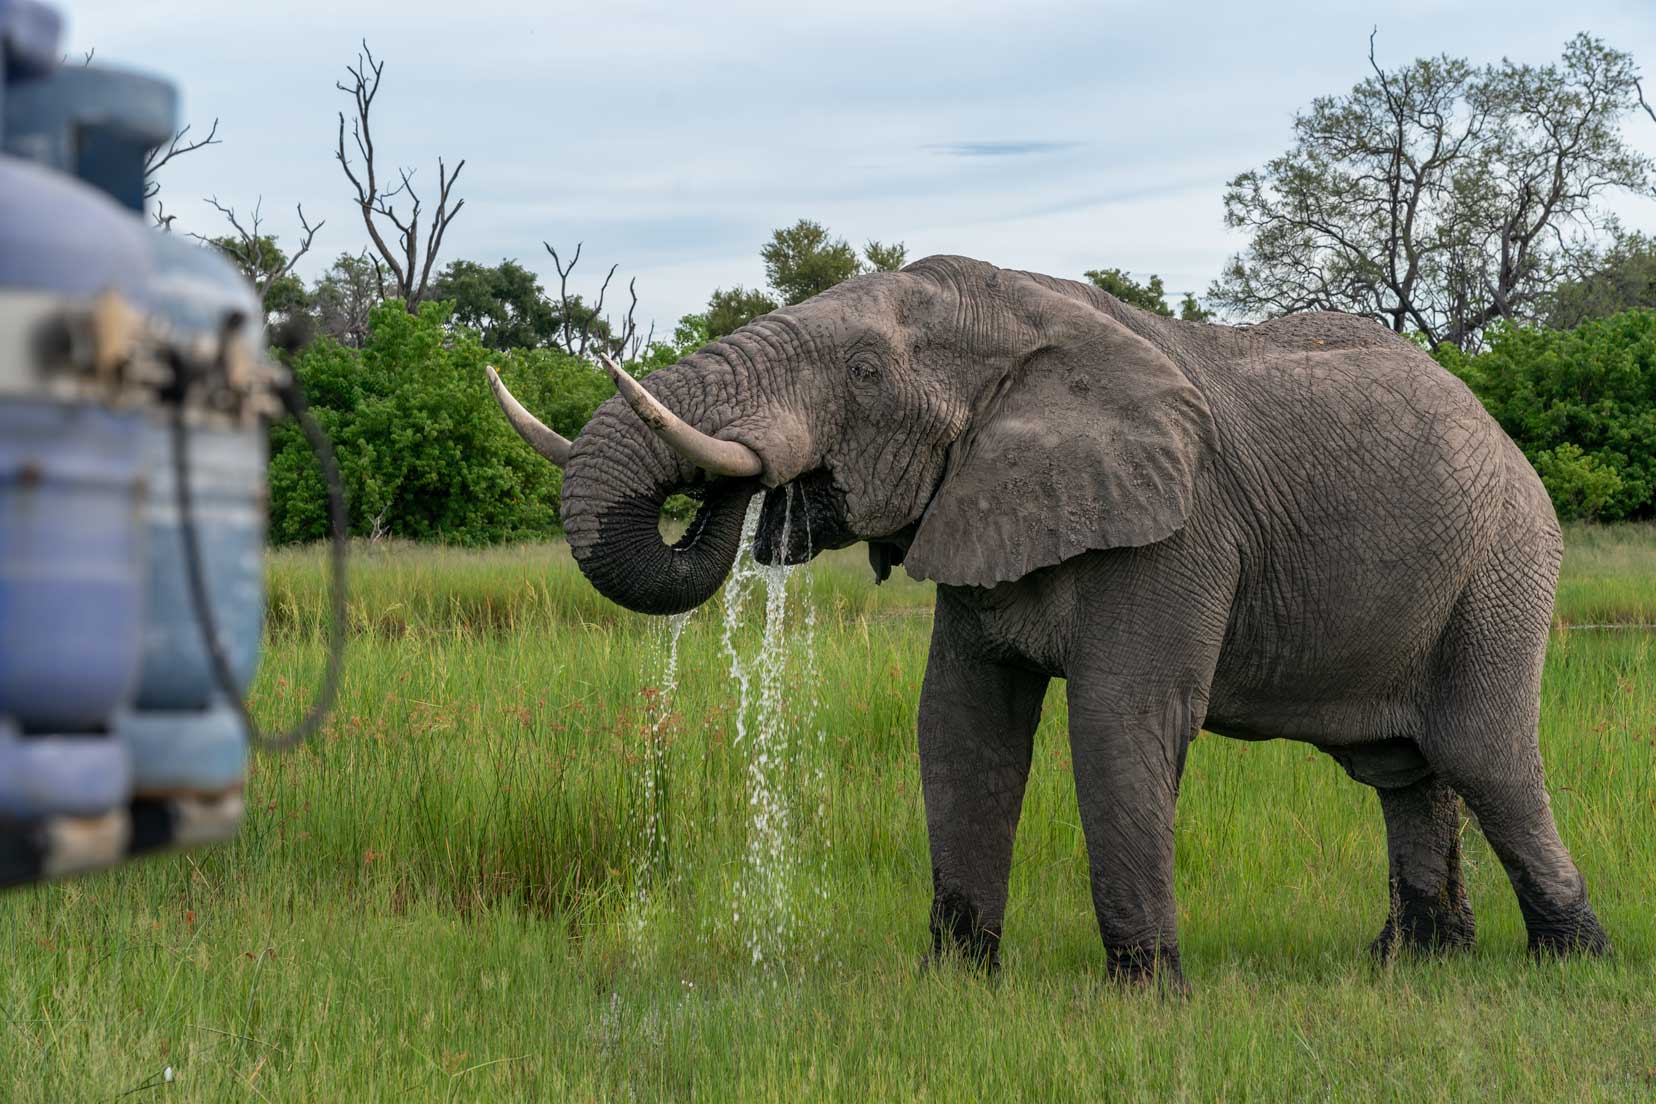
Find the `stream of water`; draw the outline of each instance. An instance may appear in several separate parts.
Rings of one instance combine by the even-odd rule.
[[[736,703],[734,753],[745,757],[746,840],[727,920],[730,934],[740,941],[755,967],[779,966],[793,948],[820,946],[826,893],[825,868],[805,870],[802,833],[824,819],[825,733],[820,726],[816,609],[807,594],[795,593],[795,623],[789,627],[789,583],[797,568],[759,564],[752,555],[763,499],[755,495],[745,516],[739,552],[723,591],[722,646]],[[672,874],[668,784],[667,733],[678,677],[679,643],[692,612],[672,617],[665,627],[655,691],[650,700],[643,761],[644,859],[632,912],[634,934],[641,936],[654,895]],[[762,609],[762,626],[756,650],[745,627],[757,609]],[[787,548],[793,514],[790,496],[779,547]]]
[[[815,720],[815,685],[802,678],[788,679],[791,658],[814,657],[814,610],[807,609],[805,632],[788,639],[788,583],[794,567],[760,565],[751,554],[763,499],[755,496],[744,521],[741,550],[725,589],[723,645],[738,694],[736,749],[745,755],[748,808],[747,843],[731,908],[731,923],[755,966],[778,963],[793,945],[806,936],[799,892],[801,811],[793,798],[797,787],[802,725]],[[754,594],[763,591],[763,630],[757,652],[742,654],[739,632]],[[778,548],[788,548],[792,518],[790,495]]]

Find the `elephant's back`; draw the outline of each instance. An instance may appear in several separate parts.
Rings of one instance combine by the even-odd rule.
[[[1456,530],[1485,533],[1496,523],[1508,473],[1510,441],[1467,386],[1418,347],[1369,320],[1346,314],[1319,312],[1288,316],[1254,327],[1247,354],[1227,360],[1216,415],[1227,443],[1252,463],[1259,490],[1280,501],[1287,490],[1291,509],[1338,511],[1352,527],[1383,524],[1395,532],[1416,520],[1429,524],[1434,538],[1444,536],[1443,521]]]

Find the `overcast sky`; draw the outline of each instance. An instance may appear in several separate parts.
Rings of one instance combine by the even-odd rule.
[[[663,325],[703,304],[714,286],[764,284],[758,250],[771,229],[810,216],[858,245],[869,238],[906,241],[910,259],[943,251],[1070,277],[1096,266],[1163,275],[1170,292],[1203,291],[1240,240],[1221,224],[1224,181],[1286,149],[1292,115],[1316,95],[1344,91],[1365,74],[1368,31],[1378,22],[1378,58],[1389,68],[1430,52],[1540,62],[1556,59],[1569,36],[1584,29],[1631,53],[1656,80],[1656,0],[1417,0],[1393,4],[1331,0],[1188,0],[1166,4],[1055,0],[833,0],[823,3],[446,0],[274,0],[81,0],[66,4],[73,50],[96,46],[99,62],[141,64],[181,83],[186,118],[202,129],[218,115],[222,141],[164,172],[162,198],[182,229],[216,230],[205,196],[246,209],[262,196],[267,230],[289,237],[295,200],[325,222],[308,273],[368,240],[331,151],[344,95],[334,89],[364,36],[386,65],[374,126],[383,158],[417,169],[416,183],[434,192],[437,156],[467,161],[457,192],[467,200],[446,241],[442,259],[517,260],[551,277],[541,242],[585,247],[576,289],[590,294],[610,262],[638,280],[642,315]],[[1656,230],[1656,202],[1618,203],[1629,225]],[[1656,155],[1656,122],[1628,119],[1632,143]]]

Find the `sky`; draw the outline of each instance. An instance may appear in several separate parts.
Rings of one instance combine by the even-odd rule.
[[[368,238],[333,153],[339,112],[351,103],[336,87],[365,37],[386,68],[372,119],[382,159],[414,169],[416,186],[434,195],[437,157],[467,161],[454,193],[467,203],[450,227],[439,261],[516,259],[557,285],[546,241],[565,255],[585,243],[571,289],[592,296],[610,264],[620,265],[611,293],[636,276],[641,320],[669,333],[677,316],[701,308],[713,288],[765,284],[758,252],[773,228],[811,217],[858,245],[870,239],[906,242],[909,258],[949,252],[1065,277],[1103,266],[1162,276],[1170,293],[1202,292],[1244,240],[1222,224],[1225,181],[1287,149],[1293,115],[1315,96],[1345,91],[1366,74],[1369,31],[1384,67],[1443,52],[1481,62],[1556,60],[1567,38],[1584,29],[1633,54],[1656,84],[1656,0],[1407,0],[1397,3],[1290,0],[1156,4],[1110,0],[835,0],[825,3],[466,0],[278,0],[81,0],[64,4],[73,55],[95,46],[98,63],[134,65],[170,76],[182,87],[184,118],[201,131],[217,116],[221,141],[166,168],[160,198],[181,229],[214,234],[221,225],[205,196],[245,212],[261,200],[265,229],[289,242],[298,229],[294,203],[325,224],[299,271],[313,277],[337,254],[361,250]],[[1613,205],[1627,225],[1656,231],[1656,200],[1624,198]],[[1625,123],[1631,144],[1656,156],[1656,123],[1641,116]]]

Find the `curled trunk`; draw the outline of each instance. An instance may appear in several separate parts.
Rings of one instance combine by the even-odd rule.
[[[674,614],[697,607],[715,594],[736,560],[747,502],[760,488],[757,479],[711,479],[671,450],[619,396],[603,403],[574,446],[564,476],[563,522],[575,560],[594,587],[611,600],[636,611],[651,614]],[[708,388],[686,363],[650,376],[646,382],[649,391],[705,433],[717,430],[704,399]],[[682,538],[669,546],[659,532],[661,506],[670,495],[682,492],[698,493],[703,503]]]

